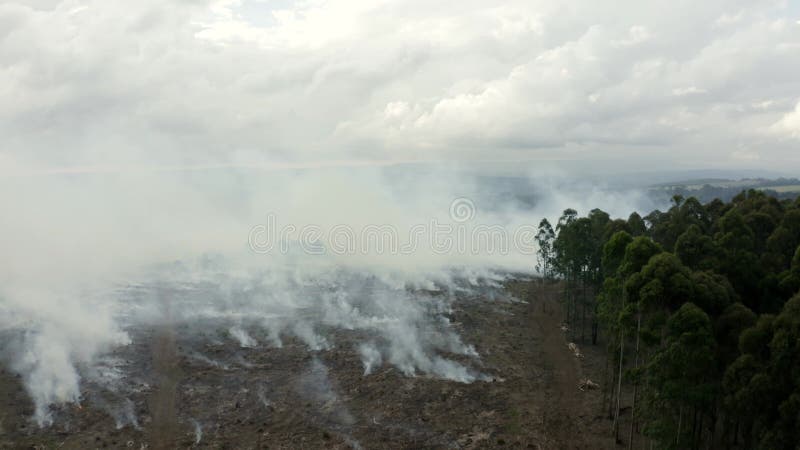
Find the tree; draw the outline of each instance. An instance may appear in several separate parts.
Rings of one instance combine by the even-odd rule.
[[[601,264],[604,277],[603,286],[597,298],[599,320],[602,325],[614,339],[608,346],[605,374],[609,373],[608,367],[612,360],[610,356],[620,354],[619,364],[621,367],[622,359],[621,351],[622,346],[623,332],[618,320],[624,306],[623,297],[622,278],[618,272],[625,255],[626,249],[633,239],[626,231],[620,231],[613,234],[603,246]],[[609,416],[613,415],[612,410],[615,387],[615,381],[621,385],[621,380],[617,381],[616,372],[612,371],[611,382],[603,385],[608,400]],[[603,378],[608,379],[607,375]]]
[[[782,394],[774,397],[778,402],[774,421],[770,422],[761,441],[761,449],[795,449],[800,441],[800,292],[786,303],[782,311],[775,320],[773,337],[769,344],[770,361],[769,368],[771,377],[772,389]]]
[[[631,276],[625,284],[625,289],[631,301],[641,302],[641,309],[656,312],[671,312],[681,307],[683,303],[691,299],[694,293],[694,287],[691,273],[673,253],[661,252],[651,257],[641,271]]]
[[[644,219],[633,214],[627,220],[613,219],[600,210],[592,210],[587,217],[579,217],[574,210],[565,210],[556,228],[559,233],[553,243],[555,267],[565,278],[567,315],[571,324],[586,317],[587,292],[596,292],[592,328],[593,343],[600,328],[608,350],[603,387],[603,406],[614,419],[614,434],[619,440],[621,399],[631,398],[632,417],[627,446],[634,449],[634,429],[641,424],[643,433],[651,437],[650,448],[680,448],[793,449],[800,440],[800,256],[800,201],[778,200],[757,190],[749,190],[737,195],[732,202],[713,201],[703,207],[696,199],[676,196],[668,212],[654,211]]]
[[[605,244],[602,251],[601,265],[605,276],[610,277],[617,274],[625,256],[628,245],[633,241],[633,237],[628,233],[624,231],[620,231],[612,235]]]
[[[636,415],[636,404],[640,381],[642,375],[639,366],[642,351],[641,346],[642,341],[648,348],[663,342],[664,322],[670,313],[685,303],[693,295],[693,285],[690,271],[680,261],[674,254],[662,252],[651,257],[645,266],[638,272],[631,275],[626,282],[624,288],[631,309],[636,318],[635,339],[634,366],[631,372],[633,381],[633,400],[632,409]],[[634,414],[629,435],[632,441],[635,416]]]
[[[647,232],[647,228],[645,223],[641,216],[638,213],[634,212],[630,214],[627,222],[630,232],[634,236],[644,236]]]
[[[679,195],[675,195],[672,200],[673,205],[667,213],[651,213],[648,217],[652,224],[651,230],[653,238],[662,243],[668,248],[673,248],[678,237],[685,232],[689,226],[695,225],[705,232],[710,226],[711,220],[710,216],[704,207],[693,197],[686,199]]]
[[[783,298],[789,297],[793,293],[800,291],[800,246],[798,246],[795,252],[789,269],[782,272],[776,277],[777,285],[777,295]]]
[[[674,249],[676,254],[684,264],[693,269],[708,270],[717,267],[719,264],[718,256],[720,252],[718,247],[711,237],[705,234],[699,226],[695,225],[691,225],[687,229],[677,240]]]
[[[579,306],[582,306],[581,317],[581,338],[585,340],[586,302],[586,285],[593,281],[594,265],[598,266],[597,271],[599,271],[599,257],[594,256],[598,252],[595,248],[599,243],[594,234],[596,228],[604,228],[594,224],[591,218],[584,217],[578,218],[575,210],[567,209],[559,220],[557,227],[558,234],[553,245],[555,253],[556,268],[565,277],[565,297],[567,321],[571,326],[572,331],[579,317]],[[580,298],[581,304],[577,303]]]
[[[745,224],[754,232],[754,244],[757,252],[763,252],[766,246],[766,242],[776,227],[776,223],[771,215],[758,211],[754,211],[744,216]]]
[[[740,356],[727,368],[723,377],[724,399],[725,406],[736,422],[732,437],[733,443],[737,442],[740,434],[742,435],[744,448],[753,448],[753,442],[760,439],[767,421],[771,421],[771,413],[774,393],[767,368],[770,356],[768,346],[774,334],[775,317],[771,315],[762,315],[753,326],[740,333],[739,343]]]
[[[717,343],[717,373],[728,376],[726,371],[731,367],[739,356],[739,341],[743,331],[755,325],[758,316],[741,303],[735,303],[728,306],[714,323],[714,330]],[[741,416],[745,413],[745,409],[735,408],[736,404],[731,402],[726,395],[721,397],[717,407],[720,411],[722,422],[721,428],[723,441],[727,441],[727,445],[733,445],[739,433]],[[743,369],[748,370],[753,369],[749,362],[745,360]],[[721,377],[719,380],[725,392],[725,377]]]
[[[758,300],[760,292],[760,281],[763,277],[763,270],[759,263],[759,259],[755,251],[755,240],[753,231],[748,227],[738,209],[733,208],[720,219],[717,224],[718,231],[714,236],[714,240],[721,250],[721,257],[718,271],[727,276],[747,305],[755,310],[759,310]]]
[[[797,246],[796,241],[797,237],[793,235],[789,229],[781,225],[774,230],[765,243],[766,250],[762,256],[761,260],[766,270],[773,271],[780,271],[786,268],[789,264],[791,256],[791,249]]]
[[[712,317],[717,317],[732,303],[737,300],[737,295],[732,285],[726,277],[711,271],[701,271],[691,273],[692,283],[692,297],[693,302],[700,307],[708,314]]]
[[[641,236],[636,238],[625,248],[625,254],[619,269],[620,273],[626,277],[631,275],[641,270],[649,261],[651,257],[664,251],[661,246],[653,240],[648,237]]]
[[[553,264],[554,254],[553,243],[555,239],[555,232],[547,219],[543,218],[540,222],[537,234],[535,238],[539,248],[537,251],[537,261],[536,270],[543,275],[544,279],[549,279],[553,274]]]
[[[662,251],[660,246],[648,237],[641,236],[632,240],[627,246],[618,270],[618,274],[622,278],[624,287],[621,307],[618,319],[619,323],[619,362],[617,378],[617,391],[616,408],[614,418],[615,437],[619,440],[619,416],[621,404],[621,385],[623,373],[626,327],[631,325],[625,320],[631,316],[632,303],[626,303],[625,298],[629,292],[628,285],[633,277],[649,262],[650,258]],[[642,317],[637,314],[636,349],[636,361],[634,365],[638,365],[639,334]]]
[[[762,449],[795,449],[800,439],[800,292],[786,303],[779,316],[763,315],[755,325],[742,333],[740,339],[741,356],[734,361],[725,373],[724,384],[726,392],[726,402],[731,410],[736,412],[742,424],[745,446]]]
[[[724,370],[728,366],[739,356],[739,343],[740,337],[743,331],[750,328],[756,323],[757,317],[754,312],[742,304],[737,302],[730,305],[725,309],[715,323],[715,334],[718,345],[720,370]]]
[[[709,316],[693,303],[684,303],[668,321],[665,345],[651,359],[647,369],[648,381],[651,391],[646,399],[646,416],[648,421],[645,427],[645,434],[657,440],[667,448],[697,448],[701,438],[703,417],[702,413],[713,400],[715,393],[713,378],[715,361],[714,356],[715,345]]]

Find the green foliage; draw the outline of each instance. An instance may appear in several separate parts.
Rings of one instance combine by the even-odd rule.
[[[691,225],[687,229],[677,240],[675,247],[675,252],[684,264],[693,269],[700,270],[709,270],[719,266],[719,256],[721,253],[720,249],[711,237],[704,233],[698,225]]]
[[[765,248],[767,240],[774,230],[777,225],[772,216],[763,212],[753,212],[744,217],[745,224],[753,231],[756,250],[762,253]]]
[[[714,317],[718,316],[732,303],[737,300],[737,295],[733,287],[726,277],[712,271],[692,272],[693,297],[693,301],[706,312]]]
[[[652,439],[653,448],[797,449],[800,442],[800,284],[800,201],[780,201],[762,192],[750,190],[737,195],[732,202],[713,201],[703,206],[695,198],[674,197],[668,212],[652,211],[644,219],[634,212],[627,220],[613,219],[600,210],[592,210],[587,217],[580,217],[575,210],[565,210],[558,224],[553,245],[553,270],[566,282],[565,296],[571,328],[575,324],[579,304],[584,311],[593,292],[591,316],[605,337],[614,370],[611,389],[605,389],[609,412],[632,398],[634,419],[641,431]]]
[[[800,293],[786,303],[782,311],[777,317],[769,315],[762,316],[755,325],[742,333],[740,340],[741,355],[730,365],[725,373],[723,384],[725,391],[725,405],[740,417],[746,425],[746,436],[754,448],[767,449],[794,449],[800,440]]]
[[[756,323],[757,317],[755,313],[741,303],[734,303],[727,307],[715,322],[715,333],[718,346],[718,358],[720,369],[722,370],[733,362],[739,354],[739,340],[743,331],[751,327]]]
[[[648,263],[651,257],[663,251],[660,245],[648,237],[641,236],[635,238],[626,248],[622,262],[619,269],[620,273],[624,276],[629,276],[637,272]]]
[[[779,402],[777,409],[776,419],[767,429],[762,440],[762,448],[791,448],[800,444],[800,293],[786,303],[780,315],[776,318],[773,337],[769,344],[770,354],[769,370],[772,380],[773,390],[777,393],[783,393],[782,398],[775,397]]]
[[[536,270],[543,275],[545,279],[551,278],[553,274],[553,270],[555,254],[553,246],[555,238],[555,232],[548,220],[544,217],[540,222],[537,234],[535,237],[538,245]]]
[[[608,240],[603,247],[603,254],[601,260],[601,265],[606,276],[612,276],[617,273],[622,263],[627,246],[633,241],[631,235],[624,231],[619,231],[613,235]]]
[[[715,366],[714,354],[715,346],[710,317],[698,307],[691,303],[686,303],[669,318],[665,345],[651,359],[647,367],[648,386],[652,387],[647,398],[648,415],[655,417],[652,426],[646,428],[646,433],[662,441],[668,442],[675,439],[679,445],[684,445],[690,441],[688,434],[690,427],[680,427],[678,423],[684,413],[688,416],[689,411],[703,409],[714,399],[717,391],[714,380]]]
[[[780,271],[789,264],[791,256],[791,249],[797,246],[797,237],[786,227],[780,224],[772,233],[768,238],[765,245],[766,249],[762,259],[766,269],[773,271]]]
[[[625,289],[630,299],[641,303],[642,308],[650,310],[667,310],[674,311],[692,298],[693,288],[691,273],[674,254],[663,252],[652,257],[640,272],[629,277],[625,285]]]
[[[641,236],[647,234],[647,228],[645,223],[641,216],[637,212],[632,212],[627,221],[630,232],[633,236]]]

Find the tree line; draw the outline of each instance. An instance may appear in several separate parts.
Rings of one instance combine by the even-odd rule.
[[[582,218],[574,209],[566,209],[554,227],[546,218],[539,223],[537,268],[544,278],[561,283],[567,324],[571,339],[607,346],[607,359],[603,393],[603,410],[613,421],[613,434],[631,448],[695,449],[800,449],[800,220],[800,199],[782,201],[756,190],[748,190],[725,202],[717,199],[705,204],[692,197],[674,196],[668,211],[655,211],[644,217],[634,212],[626,219],[614,219],[597,208]],[[631,414],[630,427],[622,430],[620,414]]]
[[[683,186],[663,186],[650,188],[648,192],[653,200],[658,201],[667,201],[675,195],[680,195],[684,197],[694,197],[703,202],[707,202],[718,198],[724,201],[728,202],[737,195],[742,192],[743,187],[739,186],[730,186],[706,183],[698,188]],[[759,190],[767,195],[781,200],[785,199],[792,200],[796,199],[800,194],[800,192],[794,190],[782,192],[771,188],[775,188],[781,186],[800,186],[800,180],[793,178],[780,178],[773,180],[768,180],[758,179],[750,180],[753,185],[746,188]]]

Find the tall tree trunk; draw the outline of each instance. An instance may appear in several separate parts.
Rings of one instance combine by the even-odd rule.
[[[621,393],[622,375],[624,355],[624,327],[620,326],[619,355],[619,368],[617,377],[617,392],[616,405],[613,426],[615,441],[619,443],[619,420],[621,404]],[[625,295],[623,290],[623,292],[620,311],[624,310],[625,304]]]
[[[638,378],[634,381],[631,414],[631,421],[629,433],[629,440],[628,449],[631,450],[633,446],[634,429],[636,422],[636,404],[638,388]],[[641,319],[641,310],[637,314],[637,325],[634,365],[634,370],[638,369],[640,341]]]
[[[620,344],[619,367],[617,378],[617,392],[615,412],[613,425],[615,440],[619,443],[619,420],[621,405],[621,395],[622,373],[623,367],[624,345],[624,330],[620,330]]]
[[[712,406],[710,416],[710,425],[709,432],[710,430],[709,443],[709,449],[713,447],[716,434],[716,428],[718,417],[717,418],[716,408]]]
[[[614,347],[607,347],[602,390],[603,388],[603,399],[601,412],[607,412],[607,416],[609,419],[613,418],[613,402],[615,389],[616,371],[613,366],[613,355],[615,354],[616,346],[616,341]]]
[[[567,272],[567,277],[565,290],[566,306],[566,323],[569,328],[569,340],[572,340],[572,333],[573,333],[571,320],[572,308],[571,303],[572,271],[568,269]]]
[[[700,411],[698,420],[699,420],[697,431],[697,435],[695,443],[695,449],[699,449],[701,445],[702,441],[703,430],[704,418],[704,414]]]
[[[581,343],[585,345],[585,339],[586,305],[586,277],[584,273],[583,278],[581,289],[582,293],[582,298],[581,302],[582,306],[581,333]]]
[[[592,287],[592,302],[593,306],[592,311],[593,311],[592,320],[592,345],[597,345],[598,339],[599,320],[598,319],[598,308],[596,287]]]

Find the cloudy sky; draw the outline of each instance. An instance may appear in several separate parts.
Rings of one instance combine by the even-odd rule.
[[[5,0],[0,7],[0,174],[7,175],[158,168],[378,164],[412,161],[484,161],[601,160],[630,167],[755,168],[800,171],[800,2],[771,0],[572,1],[532,0],[436,2],[416,0],[137,0]]]

